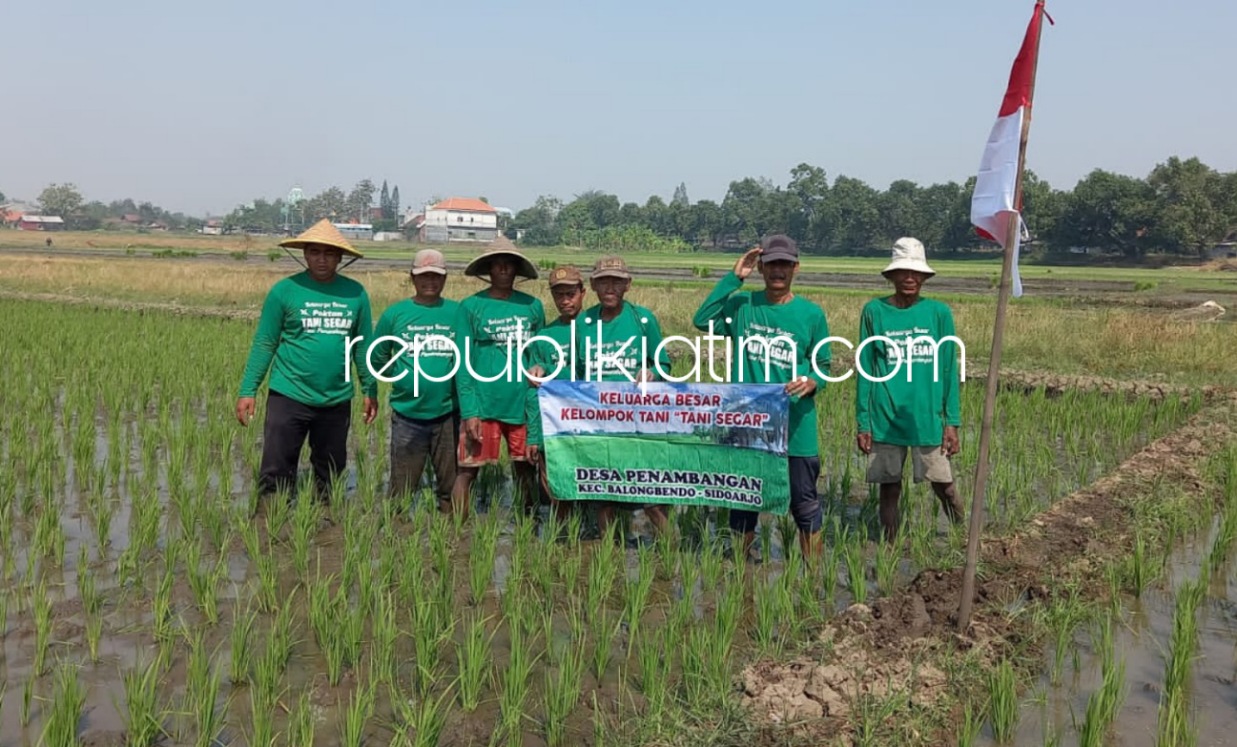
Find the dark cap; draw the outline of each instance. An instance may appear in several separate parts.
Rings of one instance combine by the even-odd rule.
[[[556,267],[549,275],[548,284],[550,288],[563,285],[570,286],[583,285],[582,275],[577,268],[570,265]]]
[[[591,277],[594,279],[605,277],[613,277],[623,279],[631,279],[631,275],[625,262],[620,256],[614,255],[599,257],[594,265]]]
[[[786,261],[799,262],[799,252],[796,242],[788,236],[781,234],[775,234],[764,238],[761,245],[762,250],[761,262],[769,262],[782,260]]]

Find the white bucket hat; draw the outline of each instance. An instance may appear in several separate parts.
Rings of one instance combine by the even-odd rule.
[[[924,246],[919,240],[909,237],[904,237],[897,240],[893,245],[891,262],[882,272],[882,276],[894,270],[904,269],[924,273],[932,277],[937,273],[926,263]]]

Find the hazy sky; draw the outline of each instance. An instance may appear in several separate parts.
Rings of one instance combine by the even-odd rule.
[[[296,184],[311,195],[335,183],[346,190],[364,177],[399,185],[405,206],[438,195],[487,196],[492,204],[520,209],[545,193],[565,199],[594,187],[640,203],[685,181],[690,199],[722,199],[731,180],[760,175],[784,185],[793,166],[807,162],[884,189],[897,177],[925,183],[965,179],[974,173],[1033,7],[1031,0],[951,0],[947,2],[782,0],[600,0],[497,2],[214,0],[210,2],[39,0],[6,6],[0,60],[8,84],[0,114],[0,192],[32,200],[47,183],[74,181],[89,201],[132,197],[191,214],[223,213],[255,197],[279,198]],[[1233,28],[1237,27],[1237,2],[1215,0],[1093,0],[1047,4],[1056,26],[1045,25],[1028,165],[1056,187],[1069,187],[1095,167],[1141,176],[1170,155],[1197,156],[1219,170],[1237,170]]]

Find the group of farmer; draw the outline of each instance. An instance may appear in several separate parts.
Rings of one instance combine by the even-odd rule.
[[[463,274],[485,281],[485,287],[457,302],[443,297],[448,271],[443,254],[433,248],[416,252],[410,272],[413,295],[389,306],[373,324],[368,294],[361,284],[338,273],[342,261],[363,256],[326,219],[280,245],[303,256],[306,270],[278,281],[266,297],[240,387],[236,416],[246,426],[255,415],[257,390],[270,373],[257,489],[262,496],[294,490],[300,452],[308,437],[315,492],[322,499],[344,473],[355,386],[346,359],[351,359],[363,398],[363,421],[370,425],[378,415],[378,377],[391,382],[390,499],[407,501],[418,489],[429,464],[439,510],[467,516],[474,481],[482,466],[498,463],[504,441],[519,504],[530,513],[546,502],[561,519],[583,502],[555,500],[547,478],[537,389],[548,377],[609,381],[654,380],[670,367],[656,314],[625,299],[633,277],[621,256],[597,258],[587,279],[575,266],[557,266],[549,273],[548,286],[558,317],[548,325],[541,300],[515,288],[517,279],[538,280],[537,267],[502,237],[467,265]],[[903,469],[909,452],[915,482],[929,481],[951,521],[961,522],[963,511],[954,487],[950,458],[959,451],[959,388],[954,347],[934,343],[956,334],[949,306],[921,296],[922,283],[934,275],[919,240],[904,237],[894,244],[891,263],[882,271],[893,292],[868,301],[861,314],[857,385],[855,408],[858,449],[868,457],[867,482],[879,484],[880,520],[887,540],[897,536]],[[805,555],[820,548],[821,506],[816,487],[820,471],[816,402],[831,368],[829,329],[823,308],[791,290],[799,265],[799,249],[790,237],[773,234],[738,259],[693,315],[695,328],[731,340],[729,381],[782,384],[790,400],[788,437],[789,505]],[[592,502],[603,537],[620,509],[641,509],[659,534],[668,530],[671,505]],[[751,552],[759,513],[732,509],[728,520],[746,555]],[[754,271],[764,282],[760,290],[741,290]],[[537,337],[522,354],[512,342]],[[468,366],[458,359],[467,344]]]

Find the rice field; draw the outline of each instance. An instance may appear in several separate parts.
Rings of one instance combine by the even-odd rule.
[[[742,667],[756,659],[786,657],[808,647],[821,627],[851,605],[887,597],[924,569],[961,565],[966,530],[949,527],[925,486],[907,491],[902,543],[880,547],[874,494],[863,481],[863,460],[854,447],[852,381],[827,387],[818,404],[826,535],[824,558],[810,566],[798,555],[790,517],[764,517],[757,540],[761,564],[734,563],[722,512],[695,508],[676,511],[672,538],[653,541],[638,514],[609,538],[598,538],[585,511],[559,526],[547,512],[536,522],[513,510],[503,469],[488,469],[474,487],[476,510],[466,522],[438,514],[428,489],[410,506],[385,499],[389,408],[367,427],[356,410],[350,435],[350,471],[323,506],[309,499],[307,481],[292,502],[254,500],[254,484],[260,453],[260,417],[246,430],[234,421],[235,389],[250,341],[251,321],[0,299],[0,314],[9,320],[3,361],[0,492],[0,630],[3,634],[0,743],[175,745],[486,745],[747,744],[764,729],[739,707]],[[1095,392],[1002,391],[993,441],[987,533],[1014,533],[1067,494],[1094,481],[1147,443],[1174,430],[1204,406],[1200,396],[1129,399]],[[960,493],[969,501],[983,395],[982,383],[963,386],[963,451],[954,459]],[[992,684],[1004,704],[963,720],[999,724],[1004,737],[1020,724],[1013,675],[997,668]],[[1088,733],[1104,734],[1125,701],[1115,683],[1087,711]],[[1183,630],[1171,644],[1186,652],[1197,634],[1185,620],[1201,603],[1200,584],[1179,593]],[[1194,729],[1186,708],[1166,694],[1162,729],[1174,737]],[[672,320],[690,314],[702,292],[690,290],[663,301]],[[1190,681],[1190,659],[1181,653],[1164,682]],[[1115,662],[1104,669],[1105,682],[1125,681]],[[667,333],[689,331],[673,320]]]

